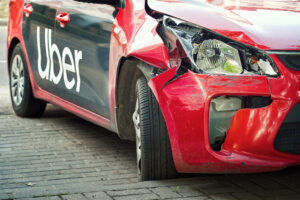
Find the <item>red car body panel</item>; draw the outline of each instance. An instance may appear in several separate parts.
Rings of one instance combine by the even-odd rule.
[[[73,113],[85,119],[102,126],[117,133],[116,117],[114,110],[116,106],[115,95],[116,92],[115,87],[117,83],[117,77],[120,58],[136,57],[159,68],[168,68],[168,54],[162,40],[155,31],[157,24],[156,20],[146,15],[143,2],[138,3],[135,5],[141,5],[137,8],[133,7],[133,5],[129,0],[127,3],[126,9],[120,9],[114,24],[113,29],[118,28],[120,29],[119,35],[112,31],[111,46],[110,51],[112,56],[110,58],[110,68],[109,77],[111,120],[78,106],[40,88],[36,82],[31,69],[27,54],[27,52],[22,35],[22,24],[24,0],[20,1],[12,2],[10,8],[11,12],[9,21],[8,34],[8,48],[10,47],[12,38],[17,38],[21,43],[27,59],[27,63],[29,67],[29,72],[33,90],[34,97],[56,104]],[[145,37],[147,33],[149,40],[144,40],[145,43],[137,42],[141,40],[134,41],[136,37]],[[153,55],[157,55],[154,58]]]
[[[260,1],[250,2],[247,0],[234,1],[236,0],[209,1],[195,1],[191,0],[192,3],[188,4],[182,0],[148,0],[149,7],[157,12],[166,13],[171,16],[188,21],[219,33],[237,41],[265,50],[300,50],[299,40],[300,28],[298,23],[295,23],[295,20],[300,18],[300,1],[282,1],[278,2],[270,1]]]
[[[158,100],[166,121],[173,151],[173,157],[178,171],[183,172],[208,172],[212,173],[221,172],[252,172],[278,170],[288,166],[299,164],[300,157],[282,153],[275,151],[273,145],[275,136],[282,122],[292,105],[287,100],[274,100],[271,105],[263,108],[239,110],[234,117],[232,123],[221,151],[217,152],[213,151],[209,145],[208,130],[208,125],[209,107],[210,101],[213,97],[223,95],[247,95],[270,96],[271,92],[266,77],[246,77],[205,75],[197,74],[190,72],[182,76],[176,81],[171,83],[162,89],[164,83],[174,76],[175,72],[174,68],[152,79],[149,84]]]
[[[257,172],[277,170],[293,165],[300,164],[300,156],[281,152],[274,149],[274,140],[282,122],[287,114],[296,103],[300,102],[300,72],[289,69],[274,55],[271,56],[282,75],[278,78],[268,78],[264,76],[231,76],[199,74],[192,72],[187,73],[165,86],[163,85],[176,74],[176,68],[169,69],[169,56],[164,43],[156,31],[158,21],[148,15],[145,10],[145,2],[138,0],[126,0],[126,5],[124,9],[120,9],[114,23],[111,38],[109,66],[109,91],[111,118],[108,119],[71,103],[40,88],[34,78],[22,36],[22,21],[24,0],[19,0],[11,3],[8,31],[8,50],[14,37],[21,42],[27,60],[34,96],[56,104],[73,113],[113,131],[118,132],[115,112],[116,102],[116,87],[118,80],[118,74],[122,59],[134,57],[154,67],[167,70],[149,81],[149,85],[158,101],[166,122],[170,138],[175,166],[179,172],[225,173],[230,172]],[[294,23],[284,24],[271,18],[260,21],[265,11],[284,14],[289,14],[285,17],[300,17],[298,6],[282,8],[269,6],[245,6],[244,1],[239,1],[243,5],[237,6],[232,6],[232,1],[222,1],[224,4],[217,5],[210,1],[199,3],[198,7],[179,0],[149,0],[149,7],[156,12],[164,13],[185,20],[214,31],[239,42],[264,50],[300,50],[300,27]],[[270,105],[262,108],[248,109],[241,109],[234,116],[221,151],[212,150],[209,143],[208,128],[210,99],[221,95],[263,96],[270,97],[273,101]]]
[[[22,35],[22,21],[24,12],[23,8],[24,4],[24,0],[19,1],[15,1],[10,3],[10,15],[8,29],[8,35],[7,46],[9,50],[13,39],[18,39],[22,45],[25,55],[27,62],[28,69],[32,87],[34,97],[36,97],[55,104],[62,107],[67,110],[77,115],[94,123],[100,124],[104,127],[111,130],[113,129],[110,126],[110,120],[104,117],[98,115],[76,105],[67,101],[40,88],[35,80],[30,64],[28,57],[27,52]]]
[[[117,106],[116,101],[116,89],[118,74],[120,66],[120,60],[123,58],[135,57],[155,67],[163,69],[168,69],[169,63],[169,57],[165,46],[162,40],[156,32],[156,28],[159,22],[147,15],[144,9],[145,1],[136,1],[134,6],[130,1],[126,1],[126,9],[120,9],[119,13],[113,26],[113,30],[121,30],[118,32],[112,31],[110,54],[110,66],[109,79],[111,111],[111,118],[114,125],[116,122],[116,118],[114,108]],[[147,37],[147,40],[143,39]]]

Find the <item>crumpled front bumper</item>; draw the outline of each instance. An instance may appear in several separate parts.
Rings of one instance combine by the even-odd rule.
[[[176,72],[175,68],[166,71],[150,80],[149,85],[158,101],[166,122],[170,138],[175,165],[178,172],[205,173],[258,172],[279,170],[288,166],[300,164],[300,155],[284,153],[274,149],[274,141],[277,133],[283,121],[290,110],[297,102],[300,102],[300,84],[295,88],[295,84],[300,82],[300,73],[291,71],[285,67],[277,57],[272,55],[273,59],[277,65],[282,75],[278,78],[269,78],[262,76],[231,76],[200,74],[189,72],[164,86],[164,84],[174,76]],[[266,107],[243,109],[237,111],[233,118],[224,143],[220,151],[215,151],[211,149],[209,141],[209,108],[211,99],[217,96],[224,96],[260,96],[271,97],[272,103]]]

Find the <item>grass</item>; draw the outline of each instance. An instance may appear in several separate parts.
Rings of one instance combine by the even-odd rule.
[[[9,12],[9,0],[0,0],[0,19],[3,18],[8,18]]]

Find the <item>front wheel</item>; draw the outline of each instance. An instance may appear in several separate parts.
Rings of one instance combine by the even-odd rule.
[[[145,77],[138,78],[136,85],[136,103],[135,110],[133,114],[133,121],[135,129],[136,135],[136,144],[137,166],[139,178],[141,181],[148,180],[152,180],[174,178],[176,177],[177,173],[174,165],[169,137],[165,121],[160,109],[157,101],[147,84],[147,81]]]

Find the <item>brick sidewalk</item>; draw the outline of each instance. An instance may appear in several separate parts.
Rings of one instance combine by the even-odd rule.
[[[142,182],[137,182],[135,156],[135,143],[122,141],[115,135],[106,130],[78,118],[60,109],[50,105],[42,119],[23,119],[15,116],[10,109],[7,88],[0,87],[0,199],[50,199],[54,200],[65,199],[110,199],[122,200],[143,199],[217,199],[231,200],[235,199],[246,200],[253,200],[264,199],[275,200],[300,199],[300,176],[299,167],[273,173],[245,175],[202,175],[171,180]]]

